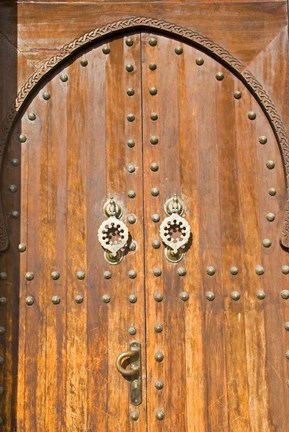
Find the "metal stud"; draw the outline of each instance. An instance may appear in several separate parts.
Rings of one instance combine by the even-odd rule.
[[[154,38],[150,38],[149,43],[150,46],[156,46],[157,44],[157,39],[153,37]]]
[[[12,183],[9,187],[9,191],[13,193],[16,193],[18,190],[17,186],[13,184]]]
[[[7,303],[7,298],[3,296],[4,297],[0,297],[0,304],[1,306],[5,306]]]
[[[264,267],[260,265],[258,265],[255,267],[255,271],[257,275],[263,275],[264,273]]]
[[[86,67],[88,64],[88,60],[84,59],[80,61],[81,66]]]
[[[34,278],[34,273],[32,272],[27,272],[25,277],[26,277],[27,280],[32,281]]]
[[[150,118],[152,119],[150,120],[156,121],[158,118],[158,114],[154,112],[152,112]]]
[[[49,92],[45,91],[47,92],[44,92],[42,96],[45,101],[46,99],[46,101],[50,99],[51,96]]]
[[[156,413],[156,419],[161,421],[162,420],[165,418],[165,414],[163,410],[157,410]]]
[[[159,351],[155,353],[154,357],[157,362],[162,362],[164,358],[164,354],[160,351]]]
[[[149,69],[152,70],[156,70],[157,69],[157,65],[154,63],[150,63],[149,65]]]
[[[127,94],[128,96],[132,96],[136,93],[135,92],[133,88],[128,88],[127,90]]]
[[[289,331],[289,321],[287,321],[286,323],[285,321],[284,327],[286,331]]]
[[[238,90],[234,92],[234,98],[236,99],[240,99],[242,95],[241,91],[238,91]]]
[[[157,88],[155,87],[150,87],[149,90],[150,95],[156,95],[157,93]]]
[[[206,271],[207,274],[211,276],[215,274],[216,270],[214,266],[207,266]]]
[[[276,189],[274,188],[270,188],[268,192],[270,196],[275,196],[276,194]]]
[[[161,276],[162,272],[160,268],[154,268],[153,271],[154,276],[158,277]]]
[[[22,134],[20,134],[18,138],[18,140],[22,143],[26,142],[27,140],[27,139],[26,135]]]
[[[264,291],[262,290],[258,290],[256,293],[257,298],[261,300],[265,299],[266,295]]]
[[[155,387],[158,391],[159,390],[163,389],[164,385],[163,381],[159,380],[158,379],[155,383]]]
[[[125,42],[127,46],[132,46],[133,44],[134,43],[132,38],[131,37],[127,37],[129,38],[126,38]]]
[[[66,73],[62,73],[60,76],[60,80],[63,82],[67,82],[68,80],[68,75]]]
[[[158,144],[159,141],[157,136],[152,136],[150,139],[150,143],[154,145]]]
[[[34,121],[36,118],[36,114],[33,112],[32,112],[28,114],[28,118],[30,121]]]
[[[136,216],[133,214],[129,214],[131,215],[128,215],[127,219],[128,223],[133,224],[136,222]]]
[[[108,303],[111,301],[111,297],[107,294],[106,294],[102,296],[102,301],[107,304]]]
[[[231,274],[233,275],[237,275],[238,273],[238,267],[235,266],[231,266],[230,271]]]
[[[156,333],[161,333],[163,330],[163,325],[161,323],[157,323],[156,325],[155,323],[154,329]]]
[[[6,362],[5,361],[4,357],[0,355],[0,365],[2,365]]]
[[[159,165],[155,162],[154,162],[150,164],[150,167],[151,171],[156,172],[159,170]]]
[[[215,295],[214,292],[210,291],[207,291],[205,295],[207,300],[209,301],[213,301],[215,299]]]
[[[134,335],[137,333],[136,328],[133,326],[132,326],[128,328],[128,333],[133,336]]]
[[[15,210],[14,209],[11,213],[11,217],[15,219],[19,218],[19,211]]]
[[[127,166],[127,171],[130,173],[134,173],[136,170],[135,166],[132,164],[131,164]]]
[[[282,298],[287,300],[289,297],[289,290],[282,290],[281,293],[280,292]]]
[[[275,219],[275,214],[271,212],[266,215],[266,219],[270,222],[274,221]]]
[[[187,272],[185,268],[183,267],[179,267],[177,270],[177,274],[180,276],[185,276]]]
[[[224,74],[221,72],[217,72],[215,76],[218,81],[222,81],[224,78]]]
[[[130,413],[130,417],[132,421],[137,421],[139,418],[139,413],[137,411],[133,411]]]
[[[179,296],[182,301],[187,301],[189,298],[189,294],[187,292],[183,291],[184,292],[181,292]]]
[[[105,55],[109,54],[110,52],[110,48],[106,46],[107,47],[103,47],[102,50]]]
[[[281,270],[283,274],[288,275],[289,273],[289,266],[287,265],[282,265]]]
[[[137,272],[134,270],[129,270],[128,275],[130,279],[135,279],[137,276]]]
[[[200,66],[204,64],[204,59],[201,57],[197,57],[196,59],[196,63],[199,67]]]
[[[26,299],[26,303],[28,306],[32,306],[34,303],[34,297],[32,296],[27,296]]]
[[[127,142],[127,144],[129,148],[133,148],[135,145],[135,141],[133,139],[129,139]]]
[[[129,245],[129,250],[131,251],[135,251],[137,247],[137,243],[135,241],[131,241],[131,243]]]
[[[153,240],[152,243],[152,247],[155,249],[159,249],[160,247],[160,241],[158,240]]]
[[[266,163],[266,167],[269,169],[274,169],[275,167],[275,162],[272,160],[268,160]]]
[[[132,64],[128,64],[126,65],[126,69],[128,72],[132,72],[134,70],[134,66]]]
[[[285,354],[286,358],[289,359],[289,349]]]
[[[152,221],[156,223],[159,222],[160,218],[161,217],[157,214],[153,214],[151,218],[152,218]]]
[[[17,167],[20,165],[20,160],[17,158],[13,158],[11,161],[12,166]]]
[[[131,190],[129,191],[128,192],[128,197],[131,198],[135,198],[136,194],[135,191]]]
[[[58,271],[55,271],[51,272],[51,278],[54,280],[58,280],[60,277],[60,273]]]
[[[154,298],[156,302],[162,302],[163,300],[163,295],[161,293],[157,292],[156,294],[155,292]]]
[[[231,298],[235,301],[239,300],[240,298],[240,293],[237,291],[232,291],[231,294]]]
[[[127,119],[129,122],[133,122],[135,119],[135,115],[130,113],[130,114],[127,115]]]
[[[56,305],[60,304],[61,298],[60,300],[60,296],[56,295],[52,297],[52,302],[55,306]]]
[[[4,326],[0,326],[0,335],[4,335],[6,332],[6,328]]]
[[[269,248],[271,245],[272,244],[270,239],[263,239],[262,243],[264,247]]]
[[[113,274],[109,271],[104,271],[103,275],[104,277],[104,279],[111,279],[112,275]]]
[[[75,296],[75,302],[78,304],[84,303],[83,302],[84,299],[83,296],[79,294]]]
[[[259,139],[259,143],[264,144],[268,143],[267,142],[267,137],[265,136],[260,136]]]
[[[8,277],[6,272],[0,272],[0,280],[3,281],[7,280],[7,276]]]
[[[4,393],[4,389],[1,385],[0,387],[0,395],[3,395]]]
[[[159,189],[155,187],[151,189],[151,195],[156,197],[157,196],[159,195]]]
[[[251,120],[255,120],[256,118],[256,113],[253,111],[249,111],[248,114],[248,118]]]
[[[177,55],[181,55],[183,52],[183,48],[179,46],[175,48],[175,52]]]
[[[136,303],[137,301],[137,296],[134,294],[130,294],[128,297],[129,302],[132,303]]]
[[[77,279],[81,280],[85,279],[85,272],[82,270],[78,270],[76,273]]]

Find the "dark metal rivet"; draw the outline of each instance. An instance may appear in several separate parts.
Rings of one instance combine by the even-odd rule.
[[[182,301],[187,301],[189,298],[189,294],[187,292],[183,291],[184,292],[181,292],[179,296]]]
[[[27,141],[27,137],[23,134],[20,134],[18,138],[18,140],[22,143],[26,142]]]
[[[0,387],[0,395],[3,395],[4,393],[4,389],[1,385]]]
[[[0,326],[0,335],[4,335],[6,332],[6,328],[4,326]]]
[[[230,271],[231,274],[233,275],[237,275],[238,273],[238,267],[235,266],[231,266]]]
[[[155,38],[150,38],[149,43],[151,46],[156,46],[157,44],[157,39]]]
[[[256,293],[257,298],[261,300],[265,299],[266,295],[264,291],[262,290],[258,290]]]
[[[136,303],[137,301],[137,296],[134,294],[130,294],[128,297],[129,302],[132,303]]]
[[[128,333],[131,335],[135,335],[137,331],[135,327],[133,326],[132,326],[128,328]]]
[[[159,165],[155,162],[154,162],[150,164],[150,167],[151,171],[155,172],[158,171],[159,167]]]
[[[155,293],[154,298],[156,302],[162,302],[163,298],[163,295],[160,293]]]
[[[110,48],[108,47],[103,47],[102,49],[103,53],[107,55],[108,54],[110,53]]]
[[[131,37],[127,37],[129,38],[126,38],[125,42],[127,46],[132,46],[133,44],[134,43],[132,38]]]
[[[137,276],[137,272],[134,270],[129,270],[128,275],[130,279],[135,279]]]
[[[131,190],[129,191],[128,192],[128,197],[131,198],[135,198],[136,194],[135,191]]]
[[[127,171],[130,173],[134,173],[136,171],[136,167],[134,165],[130,164],[129,166],[128,164]]]
[[[234,94],[234,98],[236,99],[240,99],[242,95],[241,91],[235,91]]]
[[[139,418],[139,413],[137,411],[133,411],[132,413],[131,411],[130,417],[132,421],[137,421]]]
[[[112,273],[109,271],[104,271],[103,275],[105,279],[110,279],[112,277]]]
[[[156,197],[157,196],[159,195],[159,189],[155,187],[151,189],[151,195]]]
[[[51,96],[49,92],[44,92],[42,96],[44,100],[49,100]]]
[[[32,306],[34,303],[34,297],[32,296],[27,296],[26,299],[26,303],[28,306]]]
[[[111,297],[107,294],[106,294],[102,296],[102,301],[105,303],[109,303],[111,301]]]
[[[255,120],[256,118],[256,113],[253,111],[249,111],[248,114],[248,118],[251,120]]]
[[[282,298],[284,299],[288,299],[289,297],[289,290],[282,290],[281,293],[280,292]]]
[[[5,297],[0,297],[0,304],[1,306],[5,306],[7,303],[7,298]]]
[[[3,365],[5,362],[5,360],[3,356],[0,356],[0,365]]]
[[[128,88],[127,90],[127,94],[128,96],[132,96],[136,93],[135,92],[133,88]]]
[[[150,87],[149,90],[150,95],[156,95],[157,93],[157,88],[155,87]]]
[[[285,354],[286,358],[289,359],[289,349]]]
[[[28,114],[28,118],[30,121],[34,121],[36,118],[36,114],[33,112],[32,112]]]
[[[88,65],[88,61],[85,59],[80,61],[81,66],[86,67]]]
[[[272,160],[268,160],[266,163],[267,168],[270,169],[274,169],[275,167],[275,162]]]
[[[15,210],[14,209],[11,213],[12,218],[16,219],[19,218],[19,211]]]
[[[152,242],[152,246],[155,250],[156,249],[160,248],[160,241],[158,240],[153,240]]]
[[[8,277],[6,272],[0,272],[0,280],[3,281],[7,280],[7,276]]]
[[[165,416],[165,414],[163,410],[157,410],[156,413],[156,419],[159,420],[163,420]]]
[[[137,243],[134,241],[132,241],[129,246],[129,250],[131,251],[135,251],[137,247]]]
[[[157,362],[162,362],[164,358],[164,354],[161,352],[159,351],[155,353],[154,357]]]
[[[271,196],[275,196],[276,194],[276,189],[274,188],[270,188],[269,191],[269,195]]]
[[[207,266],[206,270],[207,274],[211,276],[215,274],[216,270],[214,266]]]
[[[129,114],[127,115],[127,119],[129,122],[133,122],[135,119],[135,115],[133,114]]]
[[[154,63],[150,63],[149,68],[151,70],[156,70],[157,69],[157,65]]]
[[[129,214],[131,215],[128,215],[127,219],[128,223],[133,224],[136,222],[136,216],[133,214]]]
[[[58,271],[55,271],[51,272],[51,278],[54,280],[58,280],[60,277],[60,273]]]
[[[151,216],[153,222],[159,222],[160,218],[161,217],[157,214],[153,214],[152,217]]]
[[[235,301],[239,300],[240,298],[240,293],[237,291],[232,291],[231,294],[231,298]]]
[[[183,267],[179,267],[177,270],[177,274],[180,276],[185,276],[187,272],[185,268]]]
[[[156,333],[161,333],[163,330],[163,325],[161,323],[157,323],[156,325],[155,323],[154,329]]]
[[[156,120],[158,119],[158,114],[154,112],[150,114],[152,115],[150,116],[151,120],[155,121]]]
[[[11,161],[12,166],[17,167],[20,165],[20,160],[17,158],[13,158]]]
[[[27,272],[25,278],[26,276],[26,279],[30,281],[34,279],[34,273],[32,272]]]
[[[260,265],[258,265],[255,267],[255,271],[257,275],[263,275],[264,273],[264,267]]]
[[[82,295],[76,295],[75,298],[75,302],[78,304],[84,303],[83,302],[84,299]]]
[[[159,380],[155,382],[155,387],[158,391],[159,390],[163,389],[164,385],[164,383],[160,380]]]
[[[221,72],[217,72],[217,74],[215,76],[218,81],[220,81],[224,79],[224,74]]]
[[[266,219],[270,222],[274,221],[275,219],[275,214],[271,212],[266,215]]]
[[[265,136],[260,136],[259,138],[259,142],[262,144],[266,144],[267,142],[267,137]]]
[[[153,271],[154,276],[158,277],[161,276],[162,272],[160,268],[154,268]]]
[[[68,75],[65,73],[64,73],[60,75],[60,80],[63,82],[67,82],[68,80]]]
[[[130,138],[127,142],[127,144],[129,148],[133,148],[135,145],[135,141],[131,139]]]
[[[9,191],[13,193],[17,192],[18,190],[17,186],[13,184],[12,183],[9,187]]]
[[[150,139],[150,143],[154,145],[158,144],[159,141],[157,136],[152,136]]]
[[[215,295],[214,292],[210,291],[207,291],[205,295],[207,300],[212,301],[215,299]]]
[[[177,55],[181,55],[183,52],[183,48],[179,46],[175,48],[175,52]]]
[[[286,275],[289,274],[289,266],[287,265],[282,265],[281,269],[282,273]]]
[[[60,304],[61,298],[60,300],[60,296],[56,295],[52,297],[52,303],[56,305],[59,304]]]
[[[264,247],[269,248],[271,245],[272,244],[270,239],[263,239],[262,243]]]
[[[196,59],[196,63],[199,67],[200,66],[204,64],[204,59],[201,57],[197,57]]]
[[[284,327],[286,331],[289,331],[289,321],[287,321],[286,323],[285,321]]]
[[[80,270],[76,272],[77,279],[81,280],[85,279],[85,272],[82,270]]]
[[[134,70],[134,66],[132,64],[128,64],[126,65],[126,69],[128,72],[132,72]]]

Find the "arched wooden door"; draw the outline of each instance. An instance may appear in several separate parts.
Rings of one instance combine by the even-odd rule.
[[[17,391],[16,431],[43,432],[165,431],[170,432],[246,432],[286,431],[288,416],[288,367],[285,353],[288,349],[288,255],[279,242],[283,222],[286,191],[283,163],[277,141],[267,118],[252,94],[236,76],[209,55],[179,40],[143,31],[116,37],[87,49],[56,70],[34,94],[15,127],[9,142],[3,173],[4,214],[9,214],[8,229],[12,232],[20,219],[19,248],[12,242],[6,256],[20,256],[19,284],[19,331],[18,364],[11,379]],[[102,239],[119,242],[126,225],[130,237],[117,265],[107,262],[98,237],[99,226],[111,215],[104,212],[105,204],[112,197],[121,210],[119,231],[107,226]],[[182,207],[179,224],[172,222],[166,233],[182,238],[189,224],[192,234],[175,256],[160,235],[160,226],[167,216],[165,203],[176,195]],[[131,363],[140,360],[140,373],[127,378],[116,369],[116,358],[134,343],[140,344],[141,354],[131,359],[126,355],[120,365],[130,371]]]

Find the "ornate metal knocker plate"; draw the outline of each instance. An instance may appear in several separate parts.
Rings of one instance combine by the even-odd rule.
[[[107,216],[109,216],[100,226],[98,230],[98,239],[101,245],[105,249],[104,255],[107,262],[111,264],[117,264],[122,261],[124,254],[125,248],[127,244],[129,237],[129,232],[127,226],[119,219],[122,214],[121,208],[117,204],[112,197],[104,206],[104,211]]]
[[[165,211],[169,216],[165,218],[161,224],[160,229],[160,235],[162,240],[166,247],[165,251],[165,255],[167,259],[171,262],[176,262],[180,261],[183,257],[183,251],[185,247],[190,239],[191,235],[191,231],[189,223],[182,217],[183,211],[183,205],[179,198],[175,195],[167,201],[165,205]]]

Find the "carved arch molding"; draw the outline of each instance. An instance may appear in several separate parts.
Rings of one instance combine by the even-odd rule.
[[[220,46],[202,35],[191,29],[161,20],[143,17],[131,17],[107,24],[91,31],[63,46],[58,54],[45,61],[28,80],[20,90],[14,103],[11,107],[2,127],[0,141],[0,171],[2,171],[4,155],[10,133],[21,112],[22,107],[29,97],[49,74],[67,59],[91,44],[125,32],[140,30],[148,30],[174,37],[194,46],[212,57],[221,63],[243,82],[261,106],[275,134],[283,160],[286,178],[287,195],[285,207],[283,226],[280,240],[282,247],[289,248],[289,144],[282,120],[271,99],[262,86],[250,71],[246,69],[244,64]],[[2,204],[0,199],[0,251],[6,250],[9,242],[3,214]]]

